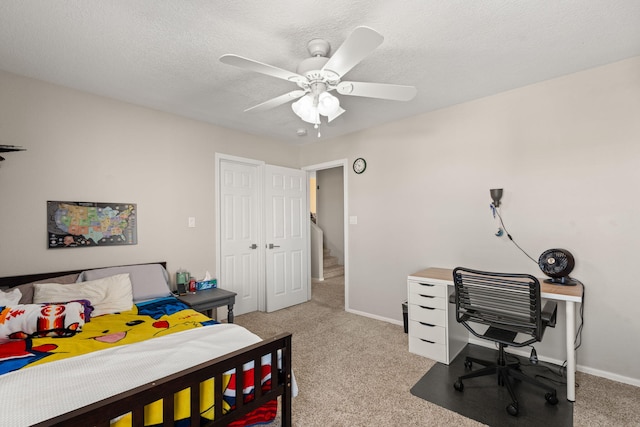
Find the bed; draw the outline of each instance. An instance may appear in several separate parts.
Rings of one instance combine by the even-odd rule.
[[[275,420],[279,405],[281,426],[291,426],[291,398],[297,388],[291,370],[291,334],[283,333],[265,340],[237,325],[219,323],[190,308],[170,294],[165,262],[6,277],[0,277],[0,382],[0,425],[76,426],[85,425],[122,427],[135,426],[248,426],[268,423]]]

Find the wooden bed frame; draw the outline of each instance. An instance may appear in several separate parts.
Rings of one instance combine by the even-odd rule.
[[[163,426],[173,426],[174,403],[173,394],[190,387],[191,417],[191,426],[225,426],[280,396],[280,408],[281,426],[291,427],[291,405],[292,391],[291,354],[292,334],[283,333],[271,338],[179,372],[40,423],[35,426],[67,426],[90,425],[101,427],[107,427],[113,418],[132,412],[132,426],[144,426],[144,405],[163,399]],[[254,369],[254,399],[249,402],[244,402],[243,387],[236,386],[236,408],[227,414],[222,415],[222,377],[225,372],[235,368],[237,384],[244,384],[243,365],[253,361],[256,366],[260,366],[262,356],[271,354],[271,386],[267,391],[256,385],[261,384],[261,369]],[[201,424],[200,411],[200,395],[199,384],[214,377],[215,417],[213,421]],[[4,277],[0,277],[0,288],[15,286],[65,275],[79,273],[89,269],[77,270]],[[281,361],[281,369],[278,371],[278,356]],[[166,262],[153,263],[160,264],[166,268]]]

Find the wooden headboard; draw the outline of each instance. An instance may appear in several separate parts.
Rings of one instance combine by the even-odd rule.
[[[17,286],[23,284],[52,278],[72,274],[78,274],[83,271],[101,268],[110,267],[112,266],[107,266],[103,267],[94,267],[77,270],[61,271],[45,273],[39,273],[23,275],[0,277],[0,288]],[[123,265],[122,266],[152,264],[159,264],[166,268],[166,261],[161,262],[134,264]]]

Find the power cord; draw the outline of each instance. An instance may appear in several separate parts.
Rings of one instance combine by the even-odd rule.
[[[582,285],[582,302],[580,308],[580,324],[577,331],[576,336],[574,340],[574,351],[578,350],[582,343],[582,332],[584,324],[584,320],[585,294],[586,287],[581,281],[574,278],[569,278]],[[495,203],[491,203],[490,205],[494,218],[497,216],[503,229],[507,236],[513,244],[538,266],[538,262],[519,246],[508,231],[505,225],[500,213],[500,209],[493,204]],[[566,365],[566,359],[563,365]],[[500,233],[496,235],[501,235]]]
[[[547,365],[546,362],[532,362],[530,357],[530,363],[523,363],[519,357],[515,355],[511,354],[507,354],[507,358],[511,358],[511,360],[518,363],[522,366],[534,368],[537,370],[539,369],[543,369],[549,372],[558,377],[563,378],[562,368],[561,366],[561,370],[557,371],[553,368]],[[562,381],[561,379],[551,377],[538,373],[534,374],[534,378],[539,378],[544,379],[553,383],[561,385],[566,385],[566,381]],[[576,387],[578,386],[576,383]]]
[[[586,286],[581,281],[574,278],[569,278],[582,285],[582,302],[580,308],[580,322],[574,340],[574,351],[577,351],[582,344],[582,332],[584,324],[584,313]],[[490,205],[494,218],[497,216],[504,231],[511,242],[524,254],[538,266],[538,261],[532,257],[523,249],[517,244],[507,229],[500,213],[500,209],[492,203]],[[567,367],[567,360],[564,360],[557,373],[550,367],[542,365],[541,366],[558,376],[563,377]],[[537,354],[534,347],[532,346],[532,352],[530,358],[531,364],[526,366],[536,366],[538,363]],[[566,382],[562,382],[540,375],[536,375],[536,377],[544,378],[559,384],[566,384]],[[500,237],[502,234],[500,229],[496,235]],[[579,388],[579,384],[576,381],[575,386]]]
[[[584,310],[585,302],[586,286],[579,280],[574,278],[570,278],[581,285],[582,285],[582,300],[579,312],[580,314],[580,323],[577,329],[576,335],[574,339],[574,352],[578,350],[582,344],[582,334],[584,323]],[[561,366],[561,370],[564,371],[566,370],[567,360],[565,360]],[[578,385],[576,382],[576,388]]]
[[[582,332],[584,324],[584,315],[585,297],[585,293],[586,287],[581,281],[571,278],[582,286],[582,300],[580,308],[580,324],[577,329],[576,336],[574,342],[574,351],[577,351],[582,344]]]
[[[502,228],[511,242],[522,252],[537,265],[538,265],[538,261],[533,258],[517,244],[513,238],[508,231],[506,227],[500,214],[500,210],[492,203],[490,206],[492,210],[493,215],[498,217]]]

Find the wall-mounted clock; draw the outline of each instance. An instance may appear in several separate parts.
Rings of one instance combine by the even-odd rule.
[[[360,174],[364,172],[366,168],[366,163],[365,159],[361,158],[357,158],[354,162],[353,165],[353,169],[355,173]]]

